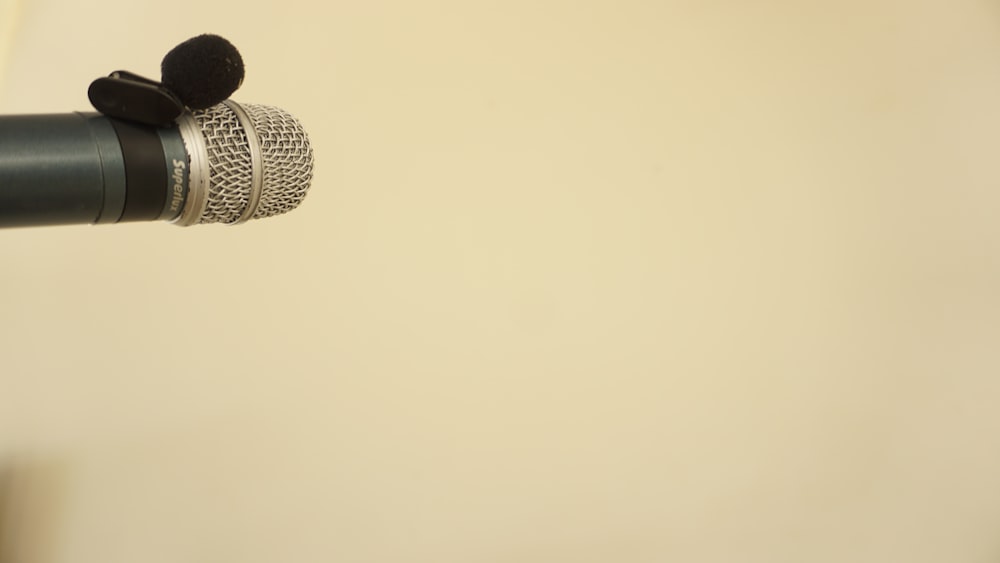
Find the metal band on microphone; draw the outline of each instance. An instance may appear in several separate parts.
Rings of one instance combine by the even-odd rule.
[[[204,137],[193,116],[189,113],[184,113],[177,120],[180,133],[188,154],[189,164],[188,188],[182,213],[171,222],[180,226],[190,226],[199,223],[207,205],[210,185],[210,176],[208,152]]]
[[[232,100],[228,100],[223,102],[235,115],[246,135],[251,162],[251,187],[246,207],[238,219],[228,224],[233,225],[244,223],[251,219],[255,214],[259,205],[264,184],[263,171],[264,167],[260,140],[253,122],[242,106]]]

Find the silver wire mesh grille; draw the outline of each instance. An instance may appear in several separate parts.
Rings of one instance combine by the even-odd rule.
[[[313,153],[307,136],[300,123],[288,113],[276,107],[250,104],[240,104],[250,118],[261,145],[263,184],[259,205],[251,218],[256,219],[281,214],[296,208],[305,197],[311,182],[313,167]],[[247,136],[235,114],[229,107],[222,104],[192,113],[205,139],[209,163],[209,190],[207,203],[199,223],[231,223],[237,221],[249,204],[252,180],[252,160]]]

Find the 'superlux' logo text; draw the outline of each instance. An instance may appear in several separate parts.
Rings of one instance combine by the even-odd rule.
[[[178,211],[183,200],[184,184],[184,171],[186,168],[186,163],[181,160],[173,159],[172,189],[172,198],[170,208],[172,212]]]

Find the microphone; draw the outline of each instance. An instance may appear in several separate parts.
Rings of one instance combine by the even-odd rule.
[[[286,111],[270,106],[238,103],[230,99],[209,108],[183,112],[170,127],[159,127],[94,113],[0,116],[0,227],[12,227],[163,220],[182,226],[212,223],[235,224],[281,214],[296,208],[307,194],[312,178],[314,159],[310,142],[300,123]]]

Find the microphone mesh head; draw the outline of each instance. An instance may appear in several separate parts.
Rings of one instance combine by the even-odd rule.
[[[249,218],[256,219],[281,214],[296,208],[304,198],[311,183],[313,168],[313,152],[305,131],[296,119],[281,109],[265,105],[239,104],[249,118],[260,147],[260,173],[264,177],[258,204]],[[205,141],[209,167],[209,186],[206,204],[198,222],[203,223],[236,223],[255,199],[252,194],[254,169],[252,143],[236,112],[224,103],[192,113]]]

